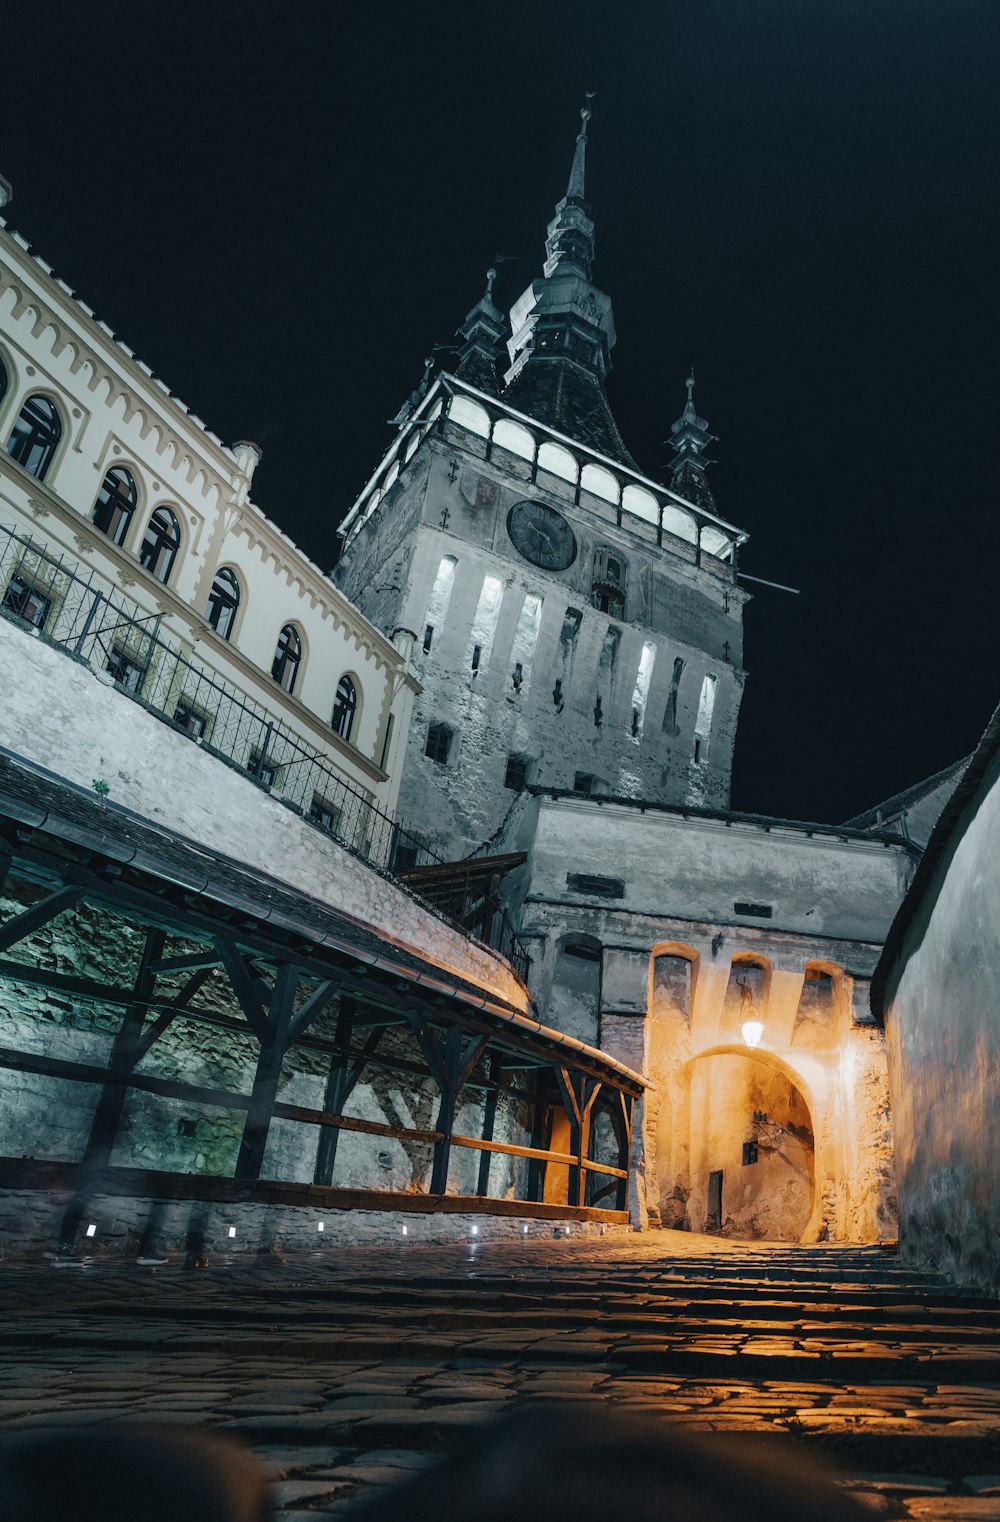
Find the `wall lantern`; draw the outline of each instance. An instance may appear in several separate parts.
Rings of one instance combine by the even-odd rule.
[[[749,1020],[742,1024],[741,1031],[744,1042],[748,1048],[754,1049],[759,1046],[764,1028],[763,1022],[756,1020]]]

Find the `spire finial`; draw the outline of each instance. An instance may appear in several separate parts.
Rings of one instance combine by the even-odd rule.
[[[580,112],[581,128],[576,139],[576,145],[566,195],[568,199],[575,199],[583,203],[584,197],[585,163],[585,153],[587,141],[587,125],[591,116],[590,102],[596,97],[596,92],[587,91],[585,95],[585,103]]]
[[[484,299],[492,300],[492,295],[493,287],[497,274],[496,268],[491,266],[486,273],[486,286],[484,295]]]

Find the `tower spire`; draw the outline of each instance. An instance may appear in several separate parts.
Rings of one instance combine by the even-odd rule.
[[[595,250],[594,227],[585,198],[585,160],[593,92],[588,92],[582,110],[566,194],[556,205],[554,218],[548,225],[542,278],[532,281],[510,310],[509,366],[505,374],[506,394],[516,407],[587,445],[630,465],[634,464],[612,417],[604,389],[616,336],[610,298],[591,283],[591,268]]]
[[[585,156],[587,141],[587,124],[591,117],[590,101],[595,97],[596,92],[585,92],[585,104],[580,113],[582,125],[576,139],[576,143],[565,200],[575,199],[584,202],[585,171]]]
[[[717,509],[713,493],[707,479],[706,470],[711,461],[705,456],[705,450],[718,439],[710,433],[707,421],[698,415],[693,399],[695,376],[692,368],[686,381],[687,399],[682,414],[671,426],[669,444],[676,455],[671,467],[671,488],[689,501],[714,513]]]
[[[589,281],[595,251],[594,227],[585,198],[585,161],[587,142],[587,126],[592,114],[589,103],[594,97],[594,92],[586,92],[584,107],[580,110],[581,127],[576,140],[566,194],[556,205],[554,218],[547,228],[545,274],[548,278],[563,266],[578,271]]]

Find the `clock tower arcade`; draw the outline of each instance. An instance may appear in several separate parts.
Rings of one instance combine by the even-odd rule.
[[[342,525],[343,549],[334,579],[365,615],[390,635],[413,639],[413,668],[423,688],[415,703],[399,802],[400,817],[432,849],[450,860],[470,853],[494,836],[521,790],[530,785],[694,807],[727,808],[733,747],[742,687],[742,590],[736,579],[736,558],[745,534],[720,517],[706,477],[708,428],[693,406],[693,383],[670,440],[676,456],[668,487],[644,475],[626,448],[604,392],[615,335],[610,298],[590,282],[595,233],[584,194],[588,109],[584,109],[567,189],[548,228],[544,269],[504,315],[492,299],[495,271],[462,325],[454,372],[429,376],[400,411],[396,439]]]

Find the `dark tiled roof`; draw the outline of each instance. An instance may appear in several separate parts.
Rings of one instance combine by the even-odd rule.
[[[510,405],[576,441],[634,469],[639,468],[626,448],[612,414],[603,386],[597,376],[566,358],[532,355],[504,394],[504,398]]]
[[[930,793],[941,784],[962,772],[969,763],[970,757],[965,757],[875,806],[844,822],[847,827],[858,829],[867,829],[877,825],[880,816],[883,820],[897,815],[912,806]]]
[[[1000,707],[993,714],[977,748],[964,766],[964,772],[941,813],[931,833],[912,880],[892,922],[878,963],[872,977],[870,1000],[873,1015],[879,1026],[884,1024],[886,994],[889,976],[901,951],[906,934],[931,886],[939,865],[947,852],[968,805],[974,797],[1000,747]],[[956,768],[948,768],[941,778]]]

